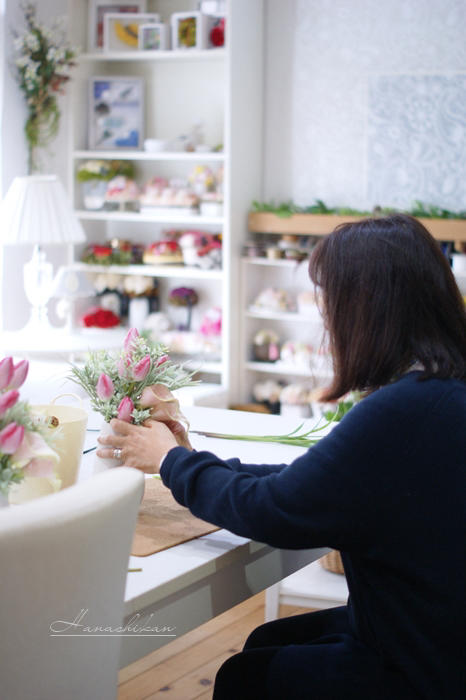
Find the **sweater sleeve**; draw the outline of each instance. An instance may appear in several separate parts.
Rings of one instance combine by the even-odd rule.
[[[224,461],[208,451],[192,452],[180,447],[172,449],[164,460],[161,476],[178,502],[186,506],[197,516],[240,535],[283,548],[299,548],[327,546],[343,549],[365,544],[375,536],[376,525],[383,517],[374,495],[380,488],[380,466],[397,458],[393,435],[402,429],[396,420],[393,426],[384,404],[370,396],[353,409],[329,435],[287,466],[242,465],[238,460]]]

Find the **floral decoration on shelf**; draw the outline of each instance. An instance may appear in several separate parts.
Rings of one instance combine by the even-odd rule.
[[[105,244],[91,244],[86,247],[81,257],[81,261],[88,264],[109,265],[129,265],[134,261],[133,256],[132,244],[128,243],[116,246]]]
[[[57,95],[63,93],[65,85],[70,78],[70,72],[74,65],[78,51],[67,43],[62,20],[57,20],[50,29],[37,21],[35,4],[29,3],[24,6],[24,15],[27,31],[22,35],[16,35],[14,47],[18,55],[15,62],[19,84],[26,100],[27,112],[25,131],[28,148],[28,168],[30,173],[38,170],[37,149],[47,146],[57,135],[60,121],[60,111],[57,100]]]
[[[0,493],[6,496],[12,486],[21,482],[26,475],[34,477],[53,477],[59,458],[52,446],[58,434],[53,423],[48,423],[35,414],[27,402],[19,400],[19,389],[25,382],[30,364],[24,359],[15,365],[11,356],[0,360]]]
[[[81,183],[93,180],[99,180],[108,181],[120,175],[132,178],[134,177],[134,166],[130,161],[114,160],[89,160],[79,165],[76,175],[76,179]]]
[[[170,291],[168,299],[169,303],[174,306],[181,306],[187,308],[187,318],[186,323],[180,326],[178,330],[184,330],[189,331],[191,327],[192,309],[198,302],[198,297],[197,293],[194,289],[185,287],[177,287]]]
[[[112,310],[99,307],[91,307],[82,317],[82,325],[87,328],[91,328],[94,327],[103,329],[112,328],[120,325],[121,322],[119,316],[112,311]]]
[[[322,200],[316,199],[315,204],[308,206],[300,206],[295,204],[291,200],[277,204],[273,201],[268,203],[255,201],[252,202],[252,211],[273,213],[282,218],[288,218],[295,214],[341,215],[342,216],[385,216],[397,212],[401,212],[409,214],[416,217],[425,218],[456,219],[466,219],[466,210],[455,212],[439,206],[423,203],[417,199],[410,210],[402,210],[391,207],[382,207],[378,205],[374,207],[372,211],[354,209],[349,207],[336,207],[328,208]]]
[[[186,370],[180,365],[173,362],[170,358],[166,347],[162,344],[149,341],[134,328],[128,331],[121,351],[113,352],[101,351],[90,353],[89,358],[84,367],[72,366],[71,379],[83,388],[89,396],[94,410],[101,414],[106,422],[116,418],[132,423],[141,424],[150,417],[150,409],[142,409],[139,403],[144,389],[155,384],[162,384],[171,391],[187,386],[197,384],[192,378],[194,373]]]

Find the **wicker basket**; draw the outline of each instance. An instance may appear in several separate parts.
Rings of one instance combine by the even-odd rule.
[[[323,568],[333,573],[338,574],[344,575],[344,570],[340,552],[336,550],[332,550],[327,554],[325,555],[319,560]]]

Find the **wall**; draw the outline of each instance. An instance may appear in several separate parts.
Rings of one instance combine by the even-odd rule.
[[[377,4],[371,0],[268,0],[267,47],[267,106],[265,130],[266,153],[265,168],[265,198],[292,199],[303,206],[321,197],[327,204],[371,208],[376,204],[409,207],[417,199],[456,210],[466,209],[466,44],[464,36],[466,24],[466,3],[462,0],[393,0]]]

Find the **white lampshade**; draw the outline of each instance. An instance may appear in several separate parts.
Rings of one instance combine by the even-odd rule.
[[[31,175],[14,179],[0,207],[0,243],[4,245],[42,245],[67,244],[84,242],[86,238],[81,225],[74,213],[64,188],[56,175]]]

